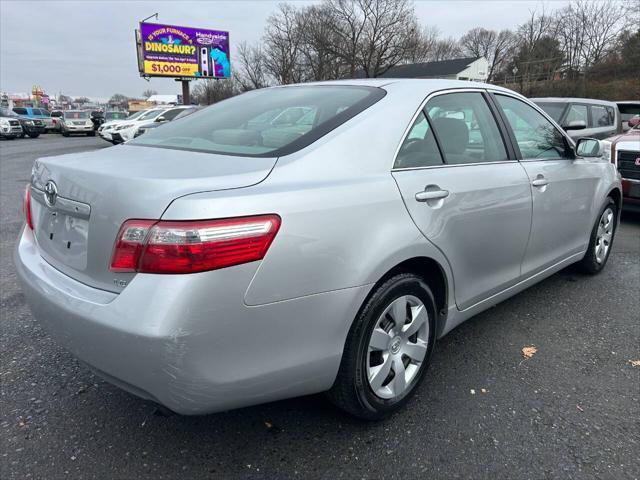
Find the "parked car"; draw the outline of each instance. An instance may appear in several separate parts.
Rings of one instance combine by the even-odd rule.
[[[26,221],[15,252],[17,271],[33,315],[66,347],[108,381],[183,414],[201,414],[324,391],[338,405],[359,418],[382,418],[406,404],[424,377],[436,340],[469,318],[575,262],[587,273],[599,273],[606,265],[618,222],[622,191],[616,167],[602,157],[600,140],[585,138],[575,143],[550,117],[524,97],[501,87],[463,81],[370,79],[259,89],[237,96],[150,131],[120,147],[37,159],[25,196]],[[259,132],[247,126],[266,111],[303,106],[316,112],[305,130],[289,123]]]
[[[61,118],[61,134],[66,137],[76,133],[86,134],[88,136],[95,136],[94,125],[90,117],[90,112],[81,110],[69,110],[63,112],[63,116]]]
[[[0,108],[0,116],[6,118],[18,120],[21,127],[21,132],[18,136],[21,138],[28,136],[31,138],[36,138],[45,131],[44,121],[37,119],[32,119],[28,117],[23,117],[8,109],[4,108]]]
[[[198,111],[201,107],[194,106],[186,108],[180,110],[176,116],[171,119],[172,115],[170,112],[169,116],[165,115],[162,121],[157,121],[139,126],[133,137],[137,137],[143,134],[147,131],[152,130],[156,128],[166,124],[167,122],[174,121],[178,120]]]
[[[124,122],[131,123],[136,121],[151,110],[141,110],[128,117],[122,118],[115,118],[106,122],[99,127],[98,131],[98,135],[105,140],[111,143],[116,144],[122,143],[122,137],[118,134],[114,139],[114,135],[116,132],[116,128],[126,123]]]
[[[43,108],[27,107],[14,107],[13,110],[15,113],[23,117],[27,117],[33,120],[35,119],[40,120],[44,123],[46,132],[47,131],[55,130],[55,125],[50,113],[47,109]]]
[[[15,139],[23,134],[23,130],[20,124],[19,119],[12,115],[9,115],[7,111],[4,108],[0,110],[0,138],[5,139]]]
[[[620,113],[615,103],[601,100],[574,98],[532,98],[531,100],[545,110],[568,134],[574,140],[583,137],[589,137],[603,139],[622,132],[622,127]]]
[[[623,208],[626,210],[640,212],[640,123],[639,122],[624,134],[618,135],[610,138],[605,141],[605,156],[615,164],[622,178],[623,198]]]
[[[635,101],[620,101],[616,102],[617,105],[620,112],[622,124],[622,128],[625,132],[631,128],[636,124],[640,123],[640,99]]]
[[[51,113],[51,117],[53,124],[53,128],[49,131],[56,132],[60,132],[61,128],[63,112],[62,110],[52,110]]]
[[[116,126],[112,137],[115,143],[122,143],[130,140],[134,138],[139,128],[148,126],[155,123],[159,124],[169,122],[186,109],[191,109],[194,107],[186,106],[177,106],[173,107],[161,107],[149,110],[143,115],[135,119],[128,119],[122,123]]]

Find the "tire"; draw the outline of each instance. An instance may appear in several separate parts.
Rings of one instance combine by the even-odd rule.
[[[605,266],[610,254],[617,226],[618,216],[618,209],[613,199],[609,196],[604,205],[599,212],[594,226],[592,230],[587,251],[584,257],[578,264],[579,269],[588,274],[598,274]]]
[[[31,133],[27,135],[31,138],[38,138],[40,134],[41,133]]]
[[[62,136],[67,137],[69,137],[69,133],[65,132],[62,132]]]
[[[95,136],[95,131],[91,131],[93,132],[89,132],[88,131],[87,136],[91,136],[91,137]]]
[[[352,325],[347,338],[339,371],[333,386],[327,395],[332,402],[340,408],[357,417],[368,420],[378,420],[388,416],[402,407],[410,398],[424,377],[435,344],[436,306],[433,295],[427,284],[419,276],[409,273],[403,273],[390,278],[377,288],[364,305]],[[397,317],[403,317],[404,325],[399,325],[393,320]],[[395,374],[399,368],[406,374],[401,377]],[[410,333],[419,326],[416,333]],[[413,352],[411,358],[406,352]],[[418,360],[423,353],[422,360]]]

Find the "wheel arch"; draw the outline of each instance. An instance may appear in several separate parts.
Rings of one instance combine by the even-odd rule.
[[[622,209],[622,193],[619,188],[615,187],[608,193],[608,197],[611,197],[614,201],[618,210],[618,213],[620,213]]]
[[[440,337],[445,325],[447,318],[449,295],[449,285],[446,272],[442,265],[436,260],[430,257],[424,256],[416,256],[404,260],[398,263],[386,271],[372,286],[362,305],[365,305],[369,299],[380,285],[390,278],[401,273],[412,273],[422,278],[432,291],[436,304],[438,314],[436,320],[436,338]]]

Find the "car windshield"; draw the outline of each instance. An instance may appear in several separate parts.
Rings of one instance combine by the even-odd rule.
[[[4,108],[0,108],[0,116],[5,117],[18,117],[19,115],[12,111],[8,109]]]
[[[224,101],[190,115],[179,122],[175,122],[153,131],[129,143],[135,145],[177,149],[246,156],[278,156],[288,154],[305,147],[384,97],[384,90],[372,87],[324,85],[269,88],[252,91]]]
[[[105,120],[118,120],[127,118],[125,113],[123,112],[106,112],[104,116],[105,116]],[[130,118],[134,118],[136,114],[135,115]]]
[[[536,102],[536,104],[544,110],[554,121],[559,122],[563,112],[566,106],[566,103],[554,102]]]
[[[89,112],[85,111],[68,111],[64,112],[64,118],[67,119],[85,119],[89,118]]]
[[[618,107],[621,114],[622,121],[627,121],[635,116],[640,114],[640,103],[634,104],[636,103],[618,103]]]

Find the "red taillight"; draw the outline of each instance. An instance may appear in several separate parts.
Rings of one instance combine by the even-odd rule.
[[[23,211],[26,219],[26,223],[31,230],[33,230],[33,223],[31,209],[31,188],[28,183],[24,191],[23,200]]]
[[[160,273],[192,273],[223,268],[262,259],[267,251],[280,226],[280,217],[276,215],[262,215],[249,217],[215,220],[191,221],[172,221],[130,220],[125,222],[119,231],[111,262],[111,270],[123,272]]]

